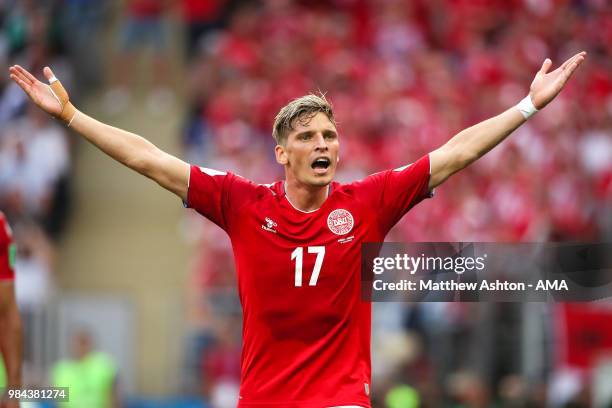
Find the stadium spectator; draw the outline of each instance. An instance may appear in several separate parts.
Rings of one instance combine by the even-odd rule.
[[[239,315],[226,316],[219,326],[217,332],[216,343],[212,348],[202,355],[202,364],[205,393],[208,395],[211,402],[212,408],[233,408],[238,400],[240,380],[240,320]]]
[[[69,174],[71,155],[65,132],[56,122],[50,121],[36,109],[28,109],[14,87],[3,77],[0,82],[0,209],[4,210],[18,230],[18,218],[33,219],[42,225],[48,235],[55,239],[59,237],[67,219],[70,200],[69,187]],[[73,85],[72,66],[62,53],[66,48],[62,43],[66,38],[59,22],[63,16],[53,3],[25,2],[4,2],[0,7],[3,29],[0,33],[0,62],[7,64],[11,61],[20,61],[26,65],[36,67],[50,63],[58,67]],[[72,6],[64,10],[68,19]]]
[[[107,111],[112,114],[117,114],[126,109],[130,102],[133,90],[133,84],[137,74],[135,67],[142,50],[150,50],[152,54],[149,62],[153,76],[150,88],[153,89],[147,99],[147,105],[152,112],[159,113],[169,106],[174,97],[170,87],[171,83],[169,75],[169,37],[165,19],[168,8],[168,0],[129,0],[125,3],[123,15],[124,20],[120,29],[119,52],[115,57],[111,69],[110,88],[105,97],[105,106]]]
[[[52,298],[55,291],[55,249],[40,226],[34,222],[21,220],[16,225],[15,240],[18,248],[15,261],[19,272],[19,278],[16,284],[16,289],[18,302],[25,318],[34,313],[41,313]]]
[[[23,119],[4,129],[4,146],[0,151],[0,202],[9,215],[16,217],[31,217],[37,219],[42,225],[49,226],[48,232],[56,236],[62,227],[58,223],[58,217],[62,217],[59,201],[64,200],[62,189],[69,172],[70,154],[65,132],[57,123],[51,120],[41,110],[28,108]]]
[[[111,357],[102,352],[95,351],[94,340],[88,330],[81,329],[75,332],[71,340],[71,358],[57,362],[53,367],[50,375],[52,387],[69,387],[69,401],[60,403],[60,408],[79,408],[83,407],[100,408],[114,408],[119,407],[119,399],[117,387],[117,378],[118,374],[116,366]]]
[[[95,0],[63,0],[55,2],[54,9],[51,14],[56,22],[57,41],[66,52],[70,60],[70,64],[79,72],[78,81],[78,86],[89,89],[99,86],[103,79],[103,55],[101,47],[92,47],[92,44],[98,44],[102,41],[103,27],[107,21],[111,2],[107,2]]]
[[[70,188],[72,153],[66,137],[66,129],[37,110],[29,109],[15,87],[3,75],[0,79],[0,211],[4,211],[14,229],[14,238],[18,248],[14,260],[20,273],[14,284],[18,304],[21,310],[24,335],[23,350],[24,361],[23,384],[39,384],[48,368],[40,365],[42,352],[35,349],[42,339],[33,332],[40,333],[40,323],[48,308],[55,284],[55,245],[63,232],[70,214],[71,193]],[[72,72],[73,62],[67,58],[65,52],[71,52],[70,45],[82,46],[75,37],[75,30],[84,35],[87,27],[67,26],[64,22],[75,22],[75,9],[81,1],[0,1],[0,65],[6,66],[17,61],[33,68],[48,64],[56,65],[75,90],[74,98],[80,97]],[[90,54],[80,54],[81,62]],[[80,81],[89,75],[81,75]]]
[[[210,0],[206,1],[196,0],[181,0],[180,4],[186,39],[185,51],[188,63],[199,53],[203,37],[210,32],[222,28],[227,0]]]

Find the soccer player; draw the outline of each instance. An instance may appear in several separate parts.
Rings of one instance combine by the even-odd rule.
[[[48,67],[44,68],[48,86],[18,65],[10,68],[10,75],[39,107],[65,123],[107,154],[177,195],[186,204],[225,230],[231,238],[237,270],[239,294],[243,309],[243,345],[239,407],[370,407],[370,331],[371,305],[360,300],[360,243],[382,241],[387,233],[410,208],[431,194],[432,189],[489,151],[556,96],[587,54],[581,51],[550,73],[552,62],[546,59],[531,85],[529,95],[517,105],[496,116],[460,132],[442,146],[409,165],[371,175],[360,181],[344,185],[332,181],[339,161],[339,138],[331,106],[323,97],[309,95],[292,101],[277,114],[273,129],[276,160],[285,168],[285,180],[267,185],[258,185],[231,173],[188,164],[160,150],[142,137],[102,123],[77,110],[70,102],[67,93]]]
[[[0,353],[0,392],[4,388],[19,388],[21,384],[21,322],[15,298],[14,281],[14,271],[15,247],[12,241],[12,234],[4,215],[0,211]],[[4,395],[0,394],[0,408],[18,408],[18,400],[2,399]]]

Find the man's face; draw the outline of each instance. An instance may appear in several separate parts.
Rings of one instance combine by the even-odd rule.
[[[294,124],[294,130],[288,135],[285,145],[276,147],[276,156],[279,163],[285,165],[288,181],[294,181],[311,186],[327,186],[333,179],[338,161],[339,145],[337,129],[324,113],[319,112],[307,121],[297,119]]]

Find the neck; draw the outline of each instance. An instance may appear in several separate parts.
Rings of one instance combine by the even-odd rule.
[[[329,190],[329,185],[321,186],[310,186],[304,185],[296,181],[290,181],[286,180],[284,184],[286,197],[296,209],[307,212],[316,210],[321,207],[327,198]]]

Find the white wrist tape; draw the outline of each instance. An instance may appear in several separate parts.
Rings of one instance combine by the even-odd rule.
[[[529,95],[528,95],[520,101],[516,106],[516,107],[523,116],[526,120],[527,119],[537,112],[538,112],[538,109],[536,109]]]

